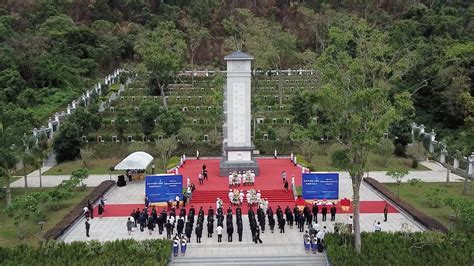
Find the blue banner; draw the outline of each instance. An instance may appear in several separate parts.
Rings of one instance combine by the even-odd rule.
[[[339,199],[339,173],[321,173],[315,172],[313,173],[304,173],[302,176],[302,197],[307,200],[316,199],[320,200],[325,199]]]
[[[165,174],[163,175],[154,175],[146,176],[145,183],[145,192],[150,202],[167,202],[171,200],[175,200],[176,195],[179,195],[180,199],[182,199],[182,175],[171,175]]]

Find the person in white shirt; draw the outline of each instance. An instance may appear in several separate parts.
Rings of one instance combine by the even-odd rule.
[[[313,222],[313,229],[317,232],[319,232],[321,230],[320,226],[317,222]]]
[[[223,227],[219,225],[216,229],[218,237],[218,242],[222,242],[222,237]]]
[[[295,166],[297,166],[297,156],[294,156],[294,157],[293,161]]]
[[[179,175],[179,167],[176,167],[175,170],[175,174],[178,175]]]
[[[293,151],[290,155],[290,161],[293,162],[294,156]]]
[[[256,176],[254,172],[252,170],[250,177],[251,175],[251,182],[254,183],[255,181],[255,176]]]
[[[244,175],[240,174],[238,175],[239,177],[240,184],[238,185],[242,184],[243,186],[244,182]]]
[[[234,196],[234,195],[233,191],[230,189],[228,195],[230,201],[232,204],[232,200]]]
[[[182,155],[183,159],[183,163],[185,163],[186,159],[186,155],[184,154]]]
[[[261,199],[261,195],[260,190],[257,190],[256,197],[257,201],[259,201]]]
[[[240,190],[239,197],[240,205],[242,206],[244,198],[244,194],[242,190]]]
[[[264,210],[265,214],[267,210],[269,205],[269,202],[267,198],[265,198],[265,203]]]
[[[190,181],[190,177],[188,175],[187,180],[187,186],[189,187],[191,183]]]
[[[180,160],[180,167],[183,167],[184,161],[183,157],[181,157]]]
[[[199,151],[198,149],[196,152],[196,157],[198,161],[199,159],[199,154],[200,156]]]
[[[291,180],[292,187],[296,186],[295,185],[295,178],[293,174]]]
[[[381,232],[382,228],[380,222],[374,222],[374,231],[377,232]]]
[[[217,198],[216,203],[216,210],[220,208],[220,198]]]
[[[229,180],[228,181],[229,183],[229,187],[231,187],[233,183],[233,175],[231,175],[233,174],[229,175]]]
[[[318,232],[316,236],[318,240],[318,242],[324,243],[324,239],[326,232],[326,226],[324,226],[323,229]]]
[[[274,153],[274,159],[277,159],[277,151],[275,148]]]
[[[248,206],[250,206],[250,201],[251,195],[249,191],[247,191],[246,195],[247,203],[248,201]]]

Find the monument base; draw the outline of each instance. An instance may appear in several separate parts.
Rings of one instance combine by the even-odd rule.
[[[259,167],[255,159],[253,159],[250,161],[238,162],[240,161],[226,161],[225,158],[221,160],[220,165],[220,176],[228,176],[230,172],[239,171],[246,171],[250,170],[254,172],[256,176],[259,176]]]

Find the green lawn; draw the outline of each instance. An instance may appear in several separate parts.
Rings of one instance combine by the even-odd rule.
[[[12,219],[9,218],[4,211],[6,206],[5,199],[1,199],[0,204],[0,246],[10,246],[18,244],[29,244],[36,245],[40,243],[39,236],[40,229],[35,220],[26,221],[23,230],[26,239],[21,240],[17,237],[16,228],[14,227]],[[88,188],[84,191],[80,191],[74,192],[72,198],[65,200],[59,204],[60,209],[56,211],[52,207],[51,205],[46,204],[43,209],[46,219],[46,223],[44,226],[43,233],[49,230],[67,214],[79,202],[86,196],[87,196],[93,188]],[[30,192],[39,191],[49,191],[53,188],[42,189],[36,188],[12,188],[12,198],[16,197],[28,191]]]
[[[368,169],[371,171],[385,171],[391,168],[396,167],[401,167],[411,171],[430,170],[419,163],[416,169],[411,168],[411,159],[392,156],[389,157],[389,160],[386,160],[378,155],[370,154],[368,160]],[[311,166],[313,171],[342,171],[336,167],[332,165],[330,157],[326,155],[316,155],[313,159],[311,164],[304,160],[302,156],[297,156],[297,163],[302,165],[306,167]]]
[[[419,210],[436,219],[449,228],[452,228],[448,216],[453,214],[450,208],[446,206],[442,206],[438,208],[432,208],[425,194],[433,188],[442,188],[447,191],[441,196],[444,198],[464,198],[470,200],[474,205],[474,194],[472,191],[472,187],[469,195],[462,195],[463,186],[462,182],[451,183],[448,187],[443,183],[429,183],[423,182],[420,187],[411,185],[407,183],[401,184],[400,191],[400,197],[408,202]],[[385,183],[384,185],[388,187],[393,193],[397,194],[397,185],[394,183]]]
[[[114,166],[119,163],[123,159],[111,158],[106,159],[95,159],[88,163],[89,174],[109,174],[109,170],[110,166]],[[76,169],[84,167],[82,160],[77,160],[73,161],[65,162],[61,163],[44,173],[44,175],[69,175]],[[180,160],[178,156],[173,156],[168,163],[168,168],[175,167]],[[158,169],[161,164],[156,160],[155,161],[156,168],[154,173],[164,173],[165,171],[161,169]],[[124,171],[120,171],[112,171],[112,174],[123,174]],[[147,170],[148,173],[151,173],[151,166]]]

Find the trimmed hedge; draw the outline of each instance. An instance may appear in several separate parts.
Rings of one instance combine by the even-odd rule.
[[[409,214],[414,217],[415,220],[419,222],[426,227],[431,230],[437,230],[446,233],[449,231],[445,226],[435,219],[428,216],[417,209],[410,204],[393,193],[385,186],[376,180],[371,178],[364,178],[363,180],[368,184],[388,198],[392,201],[402,209]]]
[[[168,240],[146,240],[142,241],[128,240],[118,240],[111,242],[100,243],[96,241],[84,242],[75,242],[68,244],[63,242],[51,241],[47,241],[37,248],[29,245],[21,245],[11,248],[0,247],[0,265],[167,265],[171,252],[172,243]]]
[[[83,199],[60,221],[52,228],[44,234],[45,239],[56,239],[60,237],[63,233],[83,215],[83,209],[85,205],[86,207],[89,199],[92,202],[97,202],[103,194],[104,195],[115,183],[115,181],[111,180],[104,181],[92,191],[91,190],[90,194]]]
[[[342,265],[473,265],[474,261],[474,240],[472,235],[458,234],[454,235],[431,231],[426,232],[408,233],[389,233],[385,232],[375,233],[362,233],[362,247],[360,256],[356,254],[353,247],[353,235],[327,234],[325,238],[326,249],[331,265],[335,266]]]

